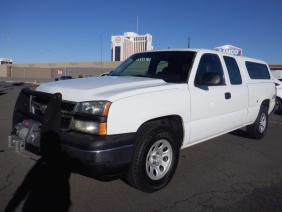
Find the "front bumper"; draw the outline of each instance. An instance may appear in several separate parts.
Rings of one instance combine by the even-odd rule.
[[[127,171],[132,159],[134,148],[133,150],[134,133],[120,135],[104,136],[93,136],[75,132],[69,133],[65,132],[60,134],[60,147],[56,155],[64,156],[59,159],[65,158],[63,159],[72,167],[74,172],[91,177],[102,179],[106,179],[117,176],[123,175]],[[37,150],[33,151],[30,145],[28,152],[25,148],[25,141],[15,135],[8,136],[8,146],[14,148],[16,152],[34,158],[38,157]],[[52,151],[49,153],[55,155]]]
[[[131,162],[132,157],[133,153],[133,149],[134,133],[131,133],[119,135],[97,136],[89,135],[81,133],[75,132],[63,132],[60,137],[61,151],[65,153],[70,158],[76,159],[85,164],[107,164],[110,166],[118,166],[128,164]]]
[[[109,135],[105,136],[91,135],[73,131],[69,132],[61,131],[61,118],[60,114],[61,106],[61,93],[50,94],[34,91],[27,89],[23,89],[17,100],[13,116],[13,123],[11,135],[8,139],[10,147],[14,147],[17,152],[22,153],[27,151],[45,158],[53,160],[57,158],[65,158],[71,167],[75,168],[76,172],[89,176],[98,177],[106,177],[119,175],[127,170],[131,162],[133,153],[134,133],[121,134],[117,135]],[[15,129],[18,123],[21,123],[26,120],[30,123],[36,122],[41,123],[40,142],[35,144],[34,146],[30,139],[32,135],[33,126],[22,126],[29,129],[29,131],[25,129],[25,139],[19,137]],[[49,102],[43,118],[39,117],[30,112],[30,96],[38,96],[46,98]]]

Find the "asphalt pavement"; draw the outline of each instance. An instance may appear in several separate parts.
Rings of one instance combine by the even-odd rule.
[[[37,85],[29,84],[0,82],[0,211],[81,211],[86,212],[95,211],[159,211],[163,212],[176,211],[282,211],[282,115],[274,114],[270,115],[267,135],[262,140],[254,140],[247,137],[244,128],[191,147],[182,150],[177,170],[174,177],[168,186],[158,192],[150,194],[141,192],[129,186],[120,180],[104,182],[82,176],[71,172],[69,168],[63,164],[47,165],[41,162],[40,158],[21,156],[8,147],[8,136],[10,132],[13,108],[18,94],[23,87],[30,87],[34,89]]]

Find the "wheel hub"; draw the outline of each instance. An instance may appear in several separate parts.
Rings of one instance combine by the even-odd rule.
[[[173,150],[170,144],[167,140],[157,140],[151,147],[147,155],[146,166],[146,171],[149,178],[153,180],[158,180],[162,178],[170,169],[173,155]]]
[[[162,164],[162,154],[159,152],[153,152],[150,156],[150,162],[152,165],[153,166],[158,166]]]

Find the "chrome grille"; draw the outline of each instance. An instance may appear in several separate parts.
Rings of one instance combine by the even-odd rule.
[[[61,130],[66,131],[70,129],[70,126],[71,122],[74,112],[76,104],[77,103],[66,101],[62,101],[61,104]],[[47,107],[48,102],[47,100],[42,98],[36,97],[35,96],[32,100],[32,112],[37,115],[43,117],[44,115],[41,110],[42,106],[46,105]]]

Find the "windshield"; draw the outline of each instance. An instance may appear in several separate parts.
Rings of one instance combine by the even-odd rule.
[[[167,82],[182,83],[187,82],[189,73],[195,56],[195,52],[175,51],[167,51],[165,52],[150,52],[140,53],[133,55],[126,60],[119,66],[109,75],[114,76],[125,76],[142,77],[155,78],[162,79]]]

